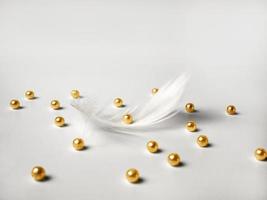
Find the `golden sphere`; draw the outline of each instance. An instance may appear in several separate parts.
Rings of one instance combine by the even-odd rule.
[[[186,128],[187,130],[191,132],[193,132],[197,130],[197,126],[195,122],[193,121],[189,121],[188,123],[187,121]]]
[[[191,113],[195,111],[195,108],[193,103],[187,103],[185,106],[185,108],[186,112]]]
[[[71,92],[71,96],[75,99],[79,98],[80,96],[80,92],[77,90],[72,90]]]
[[[59,109],[60,107],[60,102],[57,100],[52,100],[50,104],[51,108],[55,110]]]
[[[153,88],[151,92],[152,92],[153,95],[157,93],[159,89],[157,88]]]
[[[254,153],[257,160],[263,161],[264,160],[267,158],[267,153],[265,149],[263,148],[257,148]]]
[[[147,150],[151,153],[154,153],[158,151],[159,147],[157,142],[155,141],[149,141],[146,146],[147,146]]]
[[[127,114],[123,116],[123,121],[125,124],[129,124],[133,123],[133,117],[129,114]]]
[[[139,181],[140,176],[138,170],[137,170],[133,168],[129,169],[128,169],[126,173],[126,177],[129,182],[131,183],[135,183]]]
[[[25,92],[25,97],[30,100],[33,99],[34,99],[35,95],[33,91],[29,90]]]
[[[113,102],[116,107],[122,107],[123,105],[123,100],[120,98],[116,98],[116,100],[115,98]]]
[[[60,116],[57,116],[54,121],[56,126],[60,127],[64,126],[65,122],[64,118]]]
[[[10,101],[10,105],[12,109],[19,109],[20,108],[20,104],[19,100],[13,99]]]
[[[176,153],[172,153],[168,155],[168,163],[172,166],[178,166],[180,163],[180,158],[178,154]]]
[[[75,138],[73,141],[73,146],[75,150],[81,150],[85,148],[85,144],[83,140],[84,139],[79,138]]]
[[[41,181],[45,179],[46,175],[45,169],[43,167],[39,166],[35,166],[32,170],[31,173],[32,177],[37,181]]]
[[[197,140],[197,144],[201,147],[205,147],[208,146],[208,137],[204,135],[199,135],[201,136],[198,136]]]
[[[227,106],[226,112],[230,115],[235,115],[236,113],[236,107],[234,105],[231,105]]]

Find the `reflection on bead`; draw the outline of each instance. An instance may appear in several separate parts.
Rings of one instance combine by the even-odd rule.
[[[46,173],[44,168],[40,166],[36,166],[32,169],[31,173],[32,177],[37,181],[41,181],[45,179]]]
[[[130,183],[134,183],[138,182],[138,181],[140,177],[139,173],[137,169],[131,168],[132,169],[128,169],[126,173],[126,177],[127,179]]]
[[[208,146],[208,140],[207,136],[203,135],[200,135],[199,137],[198,135],[197,142],[200,147],[204,147]]]
[[[55,110],[59,109],[60,107],[60,102],[57,100],[52,100],[50,104],[51,108]]]
[[[10,102],[10,107],[13,109],[19,109],[20,107],[20,102],[18,100],[14,99],[13,98]]]
[[[123,100],[120,98],[116,98],[116,100],[115,98],[113,102],[116,107],[122,107],[123,105]]]
[[[193,103],[187,103],[185,106],[185,108],[186,112],[191,113],[195,111],[195,108]]]
[[[186,128],[187,130],[191,132],[193,132],[197,130],[197,126],[195,122],[193,121],[189,121],[188,123],[187,121]]]
[[[84,139],[79,138],[75,138],[73,141],[73,145],[74,149],[79,150],[83,150],[85,146],[85,144],[83,140]]]
[[[72,90],[71,92],[71,96],[76,99],[80,97],[80,92],[77,90]]]
[[[34,99],[35,96],[33,91],[29,90],[25,92],[25,97],[30,100],[33,99]]]
[[[155,141],[149,141],[147,144],[147,148],[150,153],[154,153],[158,151],[159,147],[157,142]]]
[[[180,158],[178,154],[176,153],[172,153],[168,155],[168,161],[170,165],[174,166],[178,166],[180,163]]]
[[[133,123],[133,117],[129,114],[127,114],[123,116],[123,121],[125,124],[129,124]]]
[[[236,107],[234,105],[231,105],[227,106],[226,112],[230,115],[235,115],[236,113]]]
[[[153,88],[151,92],[152,92],[153,95],[157,93],[159,89],[157,88]]]
[[[267,158],[267,153],[265,149],[263,148],[257,148],[254,153],[255,156],[257,160],[263,161],[264,160]]]
[[[60,127],[64,126],[65,122],[64,118],[60,116],[57,116],[54,121],[56,126]]]

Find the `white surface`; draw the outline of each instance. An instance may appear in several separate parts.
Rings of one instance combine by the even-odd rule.
[[[266,123],[267,107],[266,96],[267,85],[266,38],[266,1],[112,1],[0,1],[0,167],[0,200],[23,199],[141,199],[171,199],[266,199],[267,162],[256,161],[253,156],[254,149],[261,146],[267,148]],[[69,94],[71,89],[78,88],[84,96],[95,96],[104,101],[111,101],[115,96],[120,96],[129,104],[140,102],[149,93],[151,88],[159,86],[184,71],[188,71],[192,76],[184,96],[181,107],[188,101],[194,102],[199,112],[192,114],[181,113],[173,119],[163,124],[161,128],[146,133],[141,137],[134,137],[102,132],[91,127],[86,128],[79,121],[79,114],[69,105],[70,99]],[[124,177],[125,169],[136,166],[144,179],[142,183],[133,185],[126,182]],[[36,165],[43,165],[51,179],[41,183],[33,181],[30,175],[31,168]],[[176,168],[169,167],[166,162],[166,157],[169,152],[178,152],[183,160],[184,165]],[[71,147],[72,139],[78,136],[84,137],[89,147],[86,151],[76,152]],[[148,154],[145,149],[145,143],[150,139],[158,140],[163,152],[154,155]],[[199,134],[206,134],[209,138],[212,146],[205,149],[199,149],[194,142]],[[184,123],[190,119],[196,120],[200,129],[198,133],[189,133],[184,130]],[[25,108],[17,111],[10,110],[8,105],[11,98],[19,98]],[[53,120],[56,115],[64,116],[69,126],[62,128],[53,127]],[[64,110],[54,111],[49,108],[50,99],[58,98],[64,106]],[[226,116],[224,111],[227,104],[235,104],[240,114],[236,116]],[[35,90],[39,99],[28,101],[23,99],[24,91],[31,88]]]

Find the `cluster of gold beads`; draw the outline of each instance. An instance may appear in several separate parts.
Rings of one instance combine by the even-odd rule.
[[[34,180],[39,181],[41,181],[45,179],[46,175],[45,169],[43,167],[39,166],[35,166],[34,168],[33,166],[33,170],[32,168],[31,174]]]
[[[73,141],[73,147],[74,149],[80,151],[78,150],[83,150],[85,148],[85,144],[83,139],[81,138],[75,138]]]
[[[140,175],[137,169],[133,168],[129,169],[126,171],[126,176],[127,180],[131,183],[137,183],[139,181],[140,177]]]
[[[120,98],[115,98],[113,102],[116,107],[122,107],[123,105],[123,100]]]
[[[65,124],[65,119],[63,117],[59,116],[57,116],[54,120],[55,125],[59,127],[63,127]]]
[[[263,148],[257,148],[254,153],[254,154],[256,158],[256,159],[261,161],[266,160],[267,156],[267,151]]]
[[[29,90],[25,92],[25,97],[30,100],[34,99],[35,97],[34,91],[30,90]]]

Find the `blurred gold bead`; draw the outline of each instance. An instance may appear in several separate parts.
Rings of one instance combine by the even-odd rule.
[[[40,166],[36,166],[32,169],[31,173],[32,177],[37,181],[41,181],[45,179],[46,173],[44,168]]]
[[[54,121],[56,125],[56,126],[60,127],[64,126],[65,122],[64,118],[60,116],[57,116]]]
[[[230,115],[232,115],[236,114],[236,107],[234,105],[231,105],[227,106],[226,112]]]
[[[191,113],[195,111],[195,108],[193,103],[187,103],[185,106],[185,108],[186,112]]]
[[[80,97],[80,92],[77,90],[72,90],[71,92],[71,96],[76,99]]]
[[[122,107],[123,105],[123,100],[120,98],[116,98],[116,100],[115,98],[113,102],[116,107]]]
[[[85,145],[84,141],[82,140],[84,139],[79,138],[75,138],[73,141],[73,145],[74,149],[79,150],[80,150],[84,149]]]
[[[152,92],[153,95],[157,93],[159,89],[158,88],[154,88],[153,87]]]
[[[263,161],[264,160],[267,158],[267,153],[265,149],[263,148],[257,148],[254,153],[257,160]]]
[[[19,109],[20,107],[20,102],[18,100],[14,99],[13,98],[10,102],[10,105],[12,109]]]
[[[123,121],[125,124],[129,124],[133,123],[133,117],[129,114],[127,114],[123,116]]]
[[[60,102],[57,100],[52,100],[50,104],[52,109],[55,109],[56,110],[60,108]]]
[[[128,169],[126,173],[126,177],[127,179],[130,183],[134,183],[138,182],[138,181],[140,177],[138,170],[137,170],[133,168],[129,169]]]
[[[197,142],[200,147],[204,147],[208,146],[208,140],[207,136],[203,135],[200,135],[199,137],[198,135]]]
[[[168,161],[170,165],[175,166],[179,165],[180,161],[180,158],[178,154],[176,153],[172,153],[168,155]]]
[[[147,144],[147,148],[150,153],[154,153],[158,151],[159,147],[157,142],[155,141],[149,141]]]
[[[193,132],[197,130],[197,126],[195,122],[193,121],[189,121],[188,123],[187,121],[186,127],[188,131]]]
[[[25,97],[28,99],[34,99],[35,96],[33,91],[28,90],[28,91],[25,92]]]

